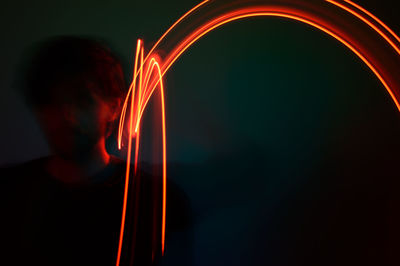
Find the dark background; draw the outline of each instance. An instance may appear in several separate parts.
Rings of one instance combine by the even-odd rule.
[[[276,18],[255,18],[227,25],[209,34],[182,56],[165,78],[167,106],[169,176],[185,190],[191,201],[195,215],[194,259],[196,265],[399,265],[400,238],[398,154],[400,147],[400,116],[392,100],[377,79],[357,57],[336,41],[317,30],[295,22]],[[89,36],[107,40],[126,62],[126,72],[129,76],[136,40],[140,36],[149,46],[182,14],[199,1],[92,1],[7,1],[2,2],[0,10],[1,53],[0,70],[0,117],[2,124],[0,135],[0,165],[18,163],[49,154],[47,144],[32,114],[25,105],[13,84],[18,77],[17,67],[29,46],[48,37],[68,34]],[[357,1],[387,23],[395,32],[400,33],[399,7],[392,1]],[[171,238],[166,258],[179,262],[179,244]]]

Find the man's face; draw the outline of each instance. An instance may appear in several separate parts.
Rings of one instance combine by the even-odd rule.
[[[107,137],[107,128],[110,122],[114,121],[116,117],[115,105],[109,104],[94,95],[83,107],[73,103],[57,103],[58,101],[39,108],[36,112],[41,125],[47,137],[49,144],[53,151],[58,155],[66,157],[76,157],[83,156],[92,150],[95,145],[103,138]]]

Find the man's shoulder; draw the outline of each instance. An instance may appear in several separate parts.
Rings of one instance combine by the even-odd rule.
[[[31,170],[35,168],[42,167],[43,167],[45,163],[49,158],[48,156],[45,157],[35,158],[27,161],[15,163],[9,163],[1,165],[0,166],[0,171],[3,172],[11,172],[27,170]]]
[[[14,185],[22,184],[30,181],[34,178],[31,177],[36,177],[39,173],[44,171],[44,166],[46,161],[49,157],[43,157],[24,162],[4,165],[0,167],[0,182],[3,188]]]

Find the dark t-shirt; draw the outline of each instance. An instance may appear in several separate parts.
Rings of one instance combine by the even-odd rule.
[[[45,164],[48,158],[39,159],[14,167],[2,169],[0,173],[1,191],[2,247],[0,260],[8,265],[115,265],[119,237],[125,177],[125,162],[112,156],[109,165],[94,177],[98,182],[85,185],[78,185],[66,184],[51,176],[45,169]],[[160,254],[160,230],[161,226],[159,196],[161,180],[141,172],[139,185],[136,189],[131,183],[125,238],[122,261],[121,265],[151,265],[156,263]],[[167,209],[172,209],[173,214],[167,221],[167,233],[185,227],[190,220],[187,202],[182,192],[172,183],[168,181],[167,196]],[[137,194],[140,201],[134,201]],[[137,226],[135,231],[133,225],[136,221]],[[130,255],[134,254],[134,261]]]

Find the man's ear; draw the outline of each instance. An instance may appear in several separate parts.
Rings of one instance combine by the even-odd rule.
[[[121,109],[121,100],[116,100],[107,104],[107,113],[106,118],[107,122],[106,131],[106,138],[110,136],[112,133],[114,129],[118,127],[118,121],[117,121],[120,115]]]
[[[119,99],[108,103],[107,106],[108,109],[106,118],[107,120],[107,122],[112,122],[116,120],[120,115],[121,100]]]

